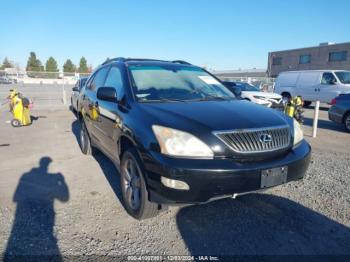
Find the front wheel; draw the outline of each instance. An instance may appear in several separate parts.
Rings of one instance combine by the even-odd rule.
[[[346,128],[349,133],[350,131],[350,112],[348,113],[347,114],[344,119],[345,128]]]
[[[123,199],[123,203],[127,212],[136,219],[140,220],[156,216],[159,213],[158,204],[150,202],[148,199],[148,194],[146,185],[144,177],[144,173],[141,162],[135,149],[131,148],[123,154],[121,164],[121,169],[120,180],[122,192]]]
[[[282,98],[286,104],[287,103],[291,100],[291,95],[288,93],[284,92],[283,94],[282,92]]]

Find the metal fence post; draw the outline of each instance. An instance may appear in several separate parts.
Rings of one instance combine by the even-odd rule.
[[[319,114],[320,101],[316,101],[315,106],[314,113],[313,128],[313,132],[312,137],[315,138],[316,138],[317,133],[317,129]]]
[[[66,105],[67,103],[65,87],[65,83],[64,76],[62,80],[63,80],[62,88],[63,96],[63,104]]]

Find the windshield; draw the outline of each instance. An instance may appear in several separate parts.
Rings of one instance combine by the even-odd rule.
[[[257,87],[247,83],[236,83],[237,86],[240,87],[242,91],[259,91],[261,90]]]
[[[134,90],[137,100],[141,102],[160,101],[174,101],[205,100],[227,100],[235,98],[233,94],[217,80],[206,72],[199,68],[175,65],[155,66],[144,66],[137,65],[133,66],[128,66],[135,84]]]
[[[350,84],[350,71],[338,71],[340,72],[335,72],[336,75],[341,83],[346,84]]]

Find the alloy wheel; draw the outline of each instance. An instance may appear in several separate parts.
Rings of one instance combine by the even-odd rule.
[[[348,130],[350,130],[350,115],[349,113],[345,120],[345,125]]]
[[[138,167],[136,162],[132,159],[130,158],[125,161],[123,168],[123,185],[125,194],[125,198],[128,203],[127,203],[133,210],[137,210],[140,208],[141,202],[141,190],[140,171]]]

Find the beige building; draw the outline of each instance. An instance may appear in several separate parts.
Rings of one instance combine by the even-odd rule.
[[[318,46],[305,48],[271,52],[268,55],[268,75],[275,78],[279,73],[284,71],[307,70],[327,69],[338,70],[350,70],[350,42],[338,44],[332,43],[322,43]]]

